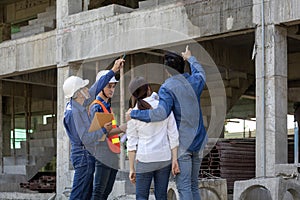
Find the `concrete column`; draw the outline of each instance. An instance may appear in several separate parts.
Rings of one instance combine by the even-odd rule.
[[[66,199],[65,194],[64,196],[64,191],[68,191],[68,188],[72,187],[73,170],[71,170],[70,155],[70,144],[68,136],[65,131],[63,124],[63,119],[66,102],[62,88],[65,79],[69,76],[72,71],[72,68],[68,66],[58,68],[57,87],[57,144],[57,165],[56,172],[57,176],[56,191],[58,199]]]
[[[63,19],[64,20],[69,15],[68,8],[69,10],[68,4],[69,0],[60,0],[56,2],[56,15],[57,25],[57,29],[60,29],[64,27]]]
[[[83,3],[83,10],[86,11],[88,10],[89,0],[84,0]]]
[[[261,26],[256,29],[256,43],[257,47],[256,62],[256,132],[256,177],[267,176],[275,176],[275,165],[287,163],[287,30],[284,28],[272,24],[265,26],[265,44],[263,49],[262,46],[262,35]],[[262,50],[265,54],[265,62],[262,61]]]
[[[56,7],[57,11],[56,14],[57,24],[57,28],[60,29],[64,27],[64,23],[63,22],[69,15],[77,13],[82,11],[82,0],[60,0],[56,2]]]

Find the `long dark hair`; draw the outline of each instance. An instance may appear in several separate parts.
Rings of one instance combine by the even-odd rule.
[[[148,91],[149,85],[146,80],[142,77],[134,77],[136,78],[132,79],[128,86],[129,90],[134,98],[134,99],[137,104],[138,109],[141,110],[151,109],[152,108],[151,105],[147,102],[142,99],[146,98],[148,95]]]

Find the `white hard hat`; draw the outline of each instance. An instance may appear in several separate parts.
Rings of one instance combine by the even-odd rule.
[[[69,76],[64,82],[63,87],[64,95],[65,93],[65,98],[70,98],[74,95],[76,91],[88,85],[89,84],[89,80],[83,80],[82,78],[75,76]]]
[[[103,70],[99,72],[98,73],[96,77],[96,81],[97,81],[103,76],[107,74],[110,70]],[[114,75],[110,80],[109,83],[117,83],[118,82],[115,77]]]

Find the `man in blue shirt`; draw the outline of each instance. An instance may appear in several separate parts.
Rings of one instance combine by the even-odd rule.
[[[92,194],[93,184],[93,176],[95,168],[95,159],[93,150],[94,150],[97,143],[103,135],[103,129],[89,133],[88,131],[91,123],[91,120],[85,107],[93,101],[98,93],[106,86],[109,81],[122,66],[123,68],[124,60],[122,59],[118,59],[110,71],[104,76],[93,84],[89,90],[87,87],[89,80],[84,80],[76,76],[71,76],[65,80],[63,87],[65,97],[70,99],[66,106],[63,122],[65,129],[69,137],[71,145],[71,160],[75,171],[74,176],[72,189],[70,197],[70,200],[90,200]],[[106,132],[110,131],[112,127],[111,122],[104,125]]]
[[[206,76],[203,68],[191,53],[187,46],[185,53],[184,51],[180,57],[178,54],[171,52],[166,53],[165,58],[165,64],[167,68],[167,72],[171,75],[160,88],[159,92],[159,105],[156,109],[148,110],[129,110],[127,113],[127,120],[131,118],[147,122],[161,121],[167,118],[171,111],[173,111],[179,132],[179,139],[178,160],[180,172],[176,177],[176,183],[180,198],[184,200],[200,200],[200,196],[198,186],[198,179],[201,162],[200,151],[206,143],[207,139],[206,131],[204,127],[200,105],[200,96],[205,85]],[[191,74],[187,73],[184,73],[185,60],[189,62],[191,69]]]

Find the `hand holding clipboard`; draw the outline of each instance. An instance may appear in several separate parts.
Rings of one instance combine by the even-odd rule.
[[[87,131],[92,132],[96,131],[104,127],[105,124],[110,123],[112,122],[113,118],[113,114],[109,113],[104,113],[96,112],[93,119],[89,129],[89,130]],[[100,141],[104,141],[106,136],[104,133],[103,136],[100,140]]]

